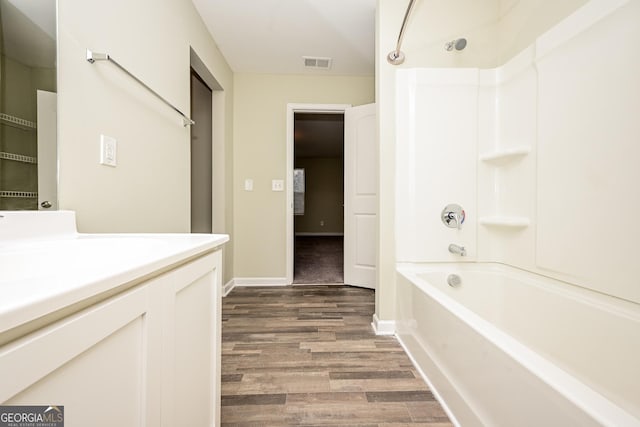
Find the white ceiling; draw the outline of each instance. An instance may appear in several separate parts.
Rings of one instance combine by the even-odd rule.
[[[192,0],[225,58],[234,72],[288,74],[374,75],[375,0]],[[330,70],[306,69],[302,56],[329,57],[333,60]]]

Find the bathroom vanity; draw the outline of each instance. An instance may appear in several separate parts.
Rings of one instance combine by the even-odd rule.
[[[228,239],[227,235],[187,234],[80,234],[76,232],[74,212],[0,212],[0,405],[63,405],[65,414],[65,426],[213,426],[219,424],[221,311],[221,247]]]

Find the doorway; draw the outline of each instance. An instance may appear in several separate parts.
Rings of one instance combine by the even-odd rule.
[[[343,104],[287,104],[287,157],[286,230],[286,278],[288,284],[292,284],[294,277],[294,136],[294,121],[295,113],[319,113],[342,114],[344,118],[344,247],[344,284],[376,289],[377,255],[377,213],[378,161],[377,157],[378,147],[376,129],[377,118],[376,105],[370,104],[353,107]]]
[[[226,207],[228,202],[226,198],[225,183],[228,179],[226,166],[227,154],[225,148],[225,91],[195,51],[191,47],[190,52],[190,65],[192,92],[191,97],[191,116],[196,123],[191,128],[192,147],[191,156],[191,232],[226,233]],[[201,154],[196,154],[199,149]]]
[[[337,114],[344,117],[345,110],[352,106],[346,104],[287,104],[287,109],[286,124],[287,128],[286,165],[287,163],[286,186],[287,190],[286,197],[286,243],[286,278],[288,284],[293,284],[294,280],[295,236],[294,211],[294,147],[295,133],[294,129],[295,115],[299,113],[306,114]],[[320,225],[320,219],[318,219],[316,224]],[[327,228],[326,221],[324,227]]]
[[[212,132],[212,90],[204,81],[192,67],[191,72],[191,116],[195,123],[191,127],[191,233],[212,233],[213,229],[212,222],[213,173],[212,168],[213,153]]]
[[[294,261],[293,284],[344,283],[344,116],[344,112],[295,112],[294,117],[294,248]]]

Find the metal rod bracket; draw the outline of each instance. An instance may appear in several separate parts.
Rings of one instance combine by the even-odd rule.
[[[109,55],[105,53],[97,53],[87,49],[86,53],[86,57],[87,61],[93,64],[95,61],[104,60],[109,60]]]

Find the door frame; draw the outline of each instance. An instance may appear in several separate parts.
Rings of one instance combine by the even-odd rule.
[[[209,198],[207,208],[209,211],[208,219],[203,216],[198,216],[198,220],[206,221],[207,225],[211,231],[196,231],[199,232],[208,232],[213,233],[215,216],[214,211],[215,204],[214,201],[215,197],[214,186],[217,180],[214,177],[214,159],[217,157],[215,152],[214,135],[213,111],[214,105],[213,99],[214,91],[201,75],[191,66],[190,71],[190,117],[198,116],[197,121],[202,119],[204,123],[199,122],[193,124],[190,128],[190,179],[191,183],[190,188],[190,232],[194,234],[194,187],[202,190],[201,185],[208,186],[205,190],[198,193],[200,197],[206,192],[205,198]],[[201,129],[196,126],[201,126],[209,124],[210,138],[204,142],[206,146],[210,144],[211,154],[207,160],[206,169],[203,174],[202,168],[194,168],[194,129]],[[208,106],[203,102],[194,102],[200,98],[194,96],[194,79],[207,89],[209,94],[207,101]],[[207,115],[206,120],[200,116],[200,110],[205,110],[210,107],[211,115]],[[199,205],[201,209],[206,205]],[[204,175],[207,179],[202,179]]]
[[[212,91],[212,181],[212,205],[211,209],[212,215],[212,233],[226,233],[227,228],[226,223],[226,215],[227,197],[226,184],[228,181],[226,165],[225,128],[226,118],[225,113],[226,97],[225,90],[198,55],[194,49],[190,46],[190,67],[204,82]],[[191,138],[191,129],[190,134],[189,138]]]
[[[295,236],[294,229],[293,198],[294,143],[294,119],[295,113],[303,112],[306,113],[323,113],[344,114],[345,110],[353,106],[350,104],[302,104],[288,103],[287,108],[286,127],[287,131],[286,144],[286,246],[286,277],[287,285],[292,285],[294,277],[294,241]]]
[[[37,145],[37,158],[40,159],[37,164],[37,210],[58,210],[58,191],[59,179],[57,159],[59,158],[58,154],[57,121],[57,102],[58,96],[56,92],[36,90],[37,109]]]

